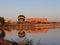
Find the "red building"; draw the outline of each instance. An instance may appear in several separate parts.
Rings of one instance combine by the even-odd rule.
[[[42,22],[48,22],[47,18],[27,18],[26,21],[33,23]]]

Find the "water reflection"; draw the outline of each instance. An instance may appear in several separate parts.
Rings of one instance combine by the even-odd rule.
[[[20,40],[24,40],[24,38],[32,39],[34,42],[34,43],[38,43],[39,39],[41,42],[42,43],[44,44],[47,43],[47,45],[53,45],[54,42],[56,45],[60,45],[60,29],[47,29],[49,30],[45,29],[45,30],[41,30],[37,31],[36,30],[34,31],[28,30],[30,31],[24,31],[26,32],[26,36],[23,38],[19,38],[18,36],[18,32],[20,31],[15,30],[9,33],[6,33],[5,39],[12,41],[20,42],[18,41]],[[37,32],[38,32],[38,33],[37,34]]]
[[[15,30],[10,32],[6,31],[5,30],[6,34],[5,39],[12,41],[16,41],[18,38],[18,40],[21,39],[23,40],[25,37],[28,38],[32,39],[30,38],[35,36],[33,35],[37,35],[36,36],[43,32],[45,33],[49,31],[46,29],[43,30],[25,30],[26,36],[23,38],[18,37],[18,32],[20,31]]]
[[[27,30],[25,31],[26,35],[25,37],[23,38],[18,37],[18,32],[20,31],[15,30],[11,32],[7,33],[6,34],[5,40],[6,39],[10,41],[19,42],[20,40],[24,40],[24,38],[31,39],[30,40],[33,39],[31,40],[36,40],[33,42],[36,42],[38,40],[40,40],[40,36],[38,35],[41,33],[45,33],[49,31],[46,29],[42,30]]]
[[[42,29],[40,30],[26,30],[27,33],[37,33],[44,32],[48,32],[48,29]]]

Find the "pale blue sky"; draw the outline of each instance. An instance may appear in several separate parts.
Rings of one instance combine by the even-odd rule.
[[[60,0],[0,0],[0,16],[11,19],[16,20],[17,20],[17,16],[20,14],[23,14],[27,17],[33,17],[44,18],[44,17],[49,19],[49,21],[60,21]]]

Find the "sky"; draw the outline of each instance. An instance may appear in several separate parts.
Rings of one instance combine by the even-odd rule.
[[[0,16],[5,18],[8,19],[6,18],[11,19],[16,21],[19,14],[20,15],[21,14],[26,16],[26,18],[30,18],[28,17],[32,18],[31,17],[35,18],[33,17],[37,18],[35,17],[40,18],[46,18],[50,21],[60,21],[60,0],[0,0]]]

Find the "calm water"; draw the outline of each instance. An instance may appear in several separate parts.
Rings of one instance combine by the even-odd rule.
[[[29,39],[31,39],[35,42],[32,42],[36,44],[40,41],[42,44],[50,45],[57,44],[55,45],[60,45],[60,29],[48,29],[48,32],[42,32],[33,34],[29,33],[26,33],[26,36],[23,38],[19,38],[18,35],[18,31],[16,31],[16,30],[8,34],[7,33],[5,39],[12,41],[20,42],[19,41],[19,40],[23,40],[25,37]]]

